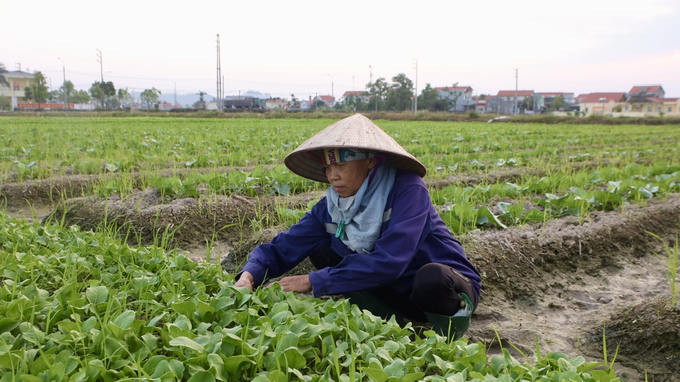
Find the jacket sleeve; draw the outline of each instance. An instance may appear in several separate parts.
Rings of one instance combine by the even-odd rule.
[[[262,244],[257,247],[250,253],[246,264],[239,274],[247,271],[252,274],[256,286],[262,284],[268,279],[280,276],[294,267],[316,250],[329,241],[331,237],[326,233],[325,226],[316,215],[325,211],[325,199],[321,200],[297,223],[286,232],[278,234],[270,243]]]
[[[338,265],[310,273],[310,280],[315,296],[340,294],[372,288],[390,283],[399,278],[411,262],[430,230],[429,210],[431,201],[430,196],[423,184],[413,184],[402,185],[397,189],[388,226],[376,242],[374,251],[368,254],[353,253],[346,256]]]

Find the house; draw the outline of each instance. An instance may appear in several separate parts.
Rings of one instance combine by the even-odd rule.
[[[487,112],[488,99],[492,97],[490,96],[486,96],[486,98],[482,99],[478,97],[473,97],[473,101],[472,102],[474,106],[474,111],[479,114],[483,114],[483,113]]]
[[[680,116],[680,112],[678,102],[678,98],[673,98],[665,97],[665,92],[661,85],[636,85],[627,93],[625,102],[617,106],[612,115],[617,116],[639,117],[671,115],[676,116]]]
[[[614,111],[613,116],[641,117],[652,116],[661,116],[665,115],[672,116],[680,116],[680,98],[676,98],[644,97],[637,97],[633,96],[624,103],[618,105]]]
[[[448,99],[453,103],[449,111],[459,112],[463,112],[474,106],[473,101],[472,103],[473,89],[469,86],[447,86],[445,87],[437,87],[433,88],[438,92],[440,99]]]
[[[364,91],[347,91],[341,96],[340,103],[344,104],[348,104],[354,101],[360,101],[364,103],[368,103],[370,98],[368,91],[362,90]]]
[[[665,92],[661,85],[638,85],[632,87],[630,91],[626,94],[626,98],[628,99],[636,97],[648,97],[665,98]]]
[[[582,114],[587,116],[592,115],[604,115],[606,114],[611,115],[620,103],[626,103],[626,93],[620,92],[600,92],[596,93],[582,94],[577,97],[577,101],[579,105],[579,110]]]
[[[314,103],[317,101],[322,101],[326,106],[331,107],[335,106],[335,98],[334,98],[331,96],[325,95],[327,96],[317,96],[312,99],[312,103]]]
[[[271,98],[273,99],[269,99],[265,100],[265,107],[267,110],[286,109],[288,106],[288,102],[280,98]]]
[[[173,109],[174,107],[172,103],[168,102],[160,102],[158,105],[158,110],[163,111],[169,111]]]
[[[539,92],[538,95],[542,98],[543,107],[547,108],[551,107],[553,102],[557,97],[561,96],[566,103],[573,106],[575,102],[574,97],[574,93],[560,92]]]
[[[27,72],[19,71],[9,71],[1,73],[2,74],[10,86],[0,82],[0,96],[5,96],[10,98],[11,100],[12,109],[16,109],[19,102],[25,102],[25,88],[29,87],[35,81],[35,75]]]
[[[308,100],[301,100],[300,103],[299,109],[303,111],[312,110],[314,109],[314,105],[319,101],[323,102],[326,106],[332,108],[335,104],[335,100],[332,96],[326,95],[316,96],[313,99],[310,95]]]
[[[310,110],[315,101],[312,100],[311,95],[308,100],[301,100],[299,104],[299,109],[303,111],[307,111]]]
[[[492,97],[487,96],[487,111],[499,114],[518,114],[522,110],[530,109],[535,110],[539,109],[543,106],[537,103],[540,99],[533,90],[502,90],[497,93],[497,95]]]

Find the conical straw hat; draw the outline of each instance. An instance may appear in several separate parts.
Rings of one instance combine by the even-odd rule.
[[[377,151],[389,154],[384,162],[397,169],[415,172],[423,178],[427,172],[425,166],[396,142],[395,140],[366,117],[360,114],[356,114],[335,123],[316,134],[304,142],[283,160],[286,166],[293,172],[305,178],[328,183],[324,167],[312,154],[326,148],[350,148]]]

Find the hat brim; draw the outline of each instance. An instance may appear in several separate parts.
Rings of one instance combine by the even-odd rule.
[[[284,159],[284,164],[293,172],[308,179],[328,183],[324,167],[319,158],[315,158],[315,152],[326,148],[348,148],[381,152],[387,154],[385,163],[399,170],[411,171],[424,178],[427,171],[424,165],[402,147],[395,140],[367,118],[359,113],[339,121],[319,132],[304,142]]]

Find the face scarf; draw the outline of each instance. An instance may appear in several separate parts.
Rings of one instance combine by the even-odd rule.
[[[396,170],[387,164],[382,166],[380,162],[371,170],[360,188],[354,196],[343,198],[330,186],[327,190],[327,208],[333,222],[339,226],[335,236],[342,240],[344,244],[357,253],[369,253],[374,249],[375,243],[380,236],[384,210],[389,193],[394,183]]]

